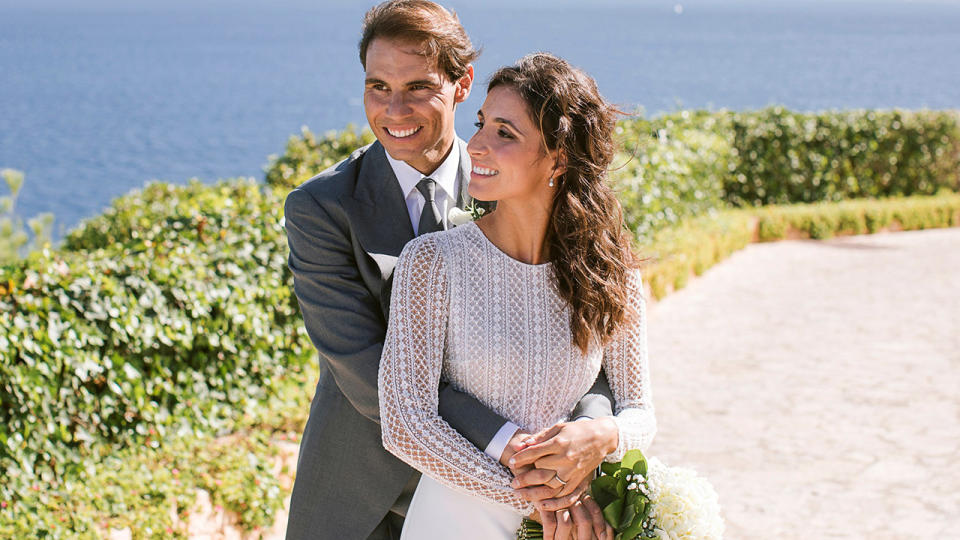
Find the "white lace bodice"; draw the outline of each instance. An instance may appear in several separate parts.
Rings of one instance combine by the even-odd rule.
[[[444,485],[511,506],[519,513],[529,514],[534,508],[513,492],[510,472],[464,438],[438,415],[438,385],[441,379],[470,394],[503,417],[532,432],[565,420],[581,397],[590,389],[602,364],[616,401],[616,418],[620,431],[620,446],[608,459],[618,461],[628,448],[647,448],[656,430],[647,367],[644,302],[639,273],[633,275],[631,301],[637,315],[604,350],[594,345],[585,356],[572,342],[568,310],[551,281],[551,264],[529,265],[510,258],[489,241],[473,222],[451,230],[419,237],[407,244],[395,267],[389,324],[379,372],[380,407],[384,447],[407,463]]]

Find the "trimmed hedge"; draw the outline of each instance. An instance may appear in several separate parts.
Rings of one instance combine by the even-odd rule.
[[[734,209],[686,221],[680,225],[659,231],[650,243],[638,245],[638,251],[649,259],[643,271],[646,282],[654,299],[660,299],[670,292],[684,287],[691,276],[697,275],[753,241],[765,242],[793,238],[824,239],[839,235],[874,233],[883,230],[915,230],[960,226],[960,194],[945,191],[935,196],[845,201],[837,203],[824,203],[772,206],[754,209]]]
[[[725,199],[736,206],[780,204],[913,195],[931,195],[943,188],[960,191],[960,117],[955,111],[879,111],[869,110],[814,113],[793,113],[778,106],[755,112],[730,114],[731,140],[737,154],[734,167],[724,183]]]

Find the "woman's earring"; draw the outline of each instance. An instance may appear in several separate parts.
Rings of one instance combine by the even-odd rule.
[[[549,187],[554,187],[554,177],[551,177],[548,184]]]

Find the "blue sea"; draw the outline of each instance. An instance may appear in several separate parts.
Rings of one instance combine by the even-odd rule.
[[[329,2],[298,0],[190,2],[186,0],[124,2],[35,0],[31,2],[0,0],[0,166],[24,170],[27,179],[16,209],[23,218],[48,211],[56,214],[57,234],[108,206],[110,200],[155,178],[179,183],[196,176],[206,181],[239,176],[262,177],[268,154],[282,153],[287,138],[305,126],[318,132],[366,123],[361,103],[362,73],[356,50],[361,17],[372,2]],[[561,55],[593,74],[606,96],[628,110],[643,108],[649,115],[678,108],[753,109],[777,103],[798,110],[865,108],[960,108],[960,3],[938,2],[826,0],[822,1],[693,1],[451,0],[469,34],[485,51],[475,65],[481,82],[496,68],[534,50],[545,50]],[[466,138],[484,93],[482,83],[458,113],[459,133]]]

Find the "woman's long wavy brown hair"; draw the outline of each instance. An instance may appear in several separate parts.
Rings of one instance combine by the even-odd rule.
[[[538,125],[545,149],[558,150],[565,170],[555,181],[556,188],[546,240],[559,294],[571,307],[571,327],[574,344],[585,353],[594,337],[602,345],[606,344],[628,317],[628,274],[637,264],[623,220],[622,208],[605,178],[617,148],[613,136],[618,110],[601,96],[593,79],[564,60],[546,53],[536,53],[523,57],[513,66],[501,68],[491,77],[487,92],[500,85],[515,89],[528,106],[534,124]]]

